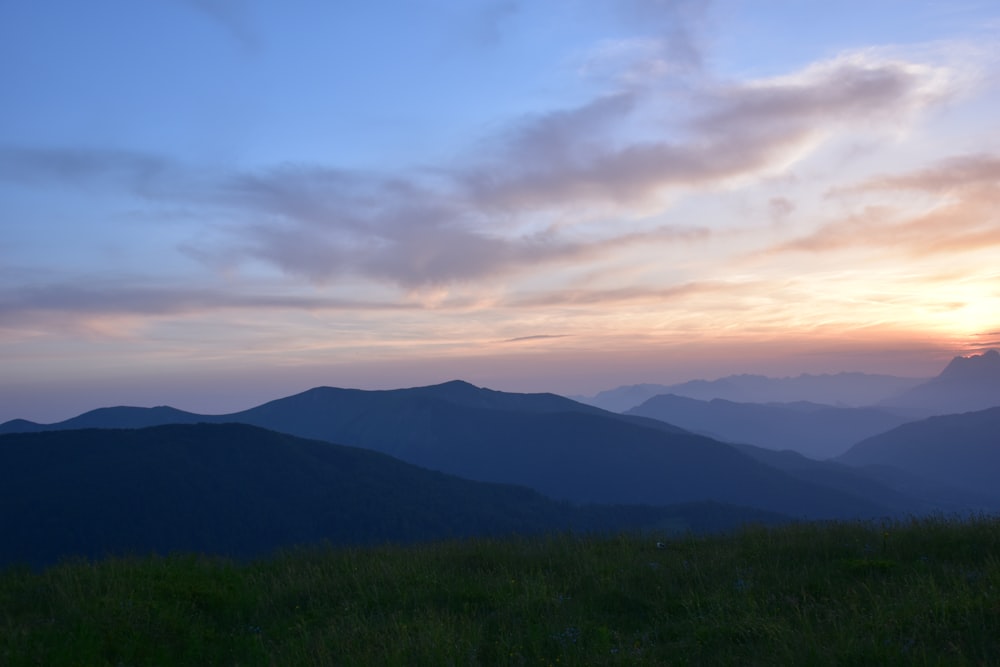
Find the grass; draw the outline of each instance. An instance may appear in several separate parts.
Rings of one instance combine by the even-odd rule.
[[[0,665],[702,665],[1000,665],[1000,518],[980,517],[969,520],[915,519],[907,522],[802,524],[767,529],[750,527],[730,536],[674,538],[658,550],[655,536],[514,538],[361,549],[303,548],[251,563],[187,555],[67,562],[40,572],[12,568],[0,574]]]

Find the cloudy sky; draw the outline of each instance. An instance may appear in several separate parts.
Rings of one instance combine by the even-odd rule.
[[[376,389],[461,379],[498,389],[588,394],[625,383],[681,381],[744,372],[784,375],[850,370],[930,377],[953,356],[1000,345],[1000,8],[995,1],[623,0],[37,0],[0,4],[0,417],[53,421],[105,404],[170,405],[209,413],[238,409],[319,384]]]

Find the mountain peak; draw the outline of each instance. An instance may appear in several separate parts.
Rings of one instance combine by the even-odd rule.
[[[959,356],[955,357],[936,379],[945,380],[981,381],[1000,378],[1000,353],[996,349],[992,349],[979,355],[972,355],[967,357]]]

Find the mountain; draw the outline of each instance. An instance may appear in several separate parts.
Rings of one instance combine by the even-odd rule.
[[[668,394],[708,401],[714,399],[748,403],[764,403],[806,401],[815,403],[851,407],[871,405],[920,384],[924,379],[860,373],[840,373],[816,375],[804,374],[796,377],[774,378],[758,375],[734,375],[711,381],[697,380],[672,385],[646,384],[624,386],[599,393],[592,397],[576,397],[582,402],[616,412],[623,412],[637,406],[656,395]]]
[[[993,499],[995,506],[1000,506],[1000,485],[996,482],[1000,476],[1000,406],[981,411],[933,417],[921,421],[908,423],[887,432],[861,441],[836,460],[855,466],[889,466],[909,475],[935,484],[966,489]]]
[[[266,427],[271,422],[298,421],[294,433],[308,437],[321,437],[326,431],[323,425],[317,430],[309,427],[313,423],[326,425],[334,415],[327,414],[326,405],[332,402],[349,412],[353,409],[367,409],[369,405],[391,410],[394,405],[421,397],[441,400],[462,407],[531,412],[581,412],[591,414],[606,414],[605,410],[550,393],[523,394],[503,392],[477,387],[466,382],[456,380],[437,385],[404,389],[372,391],[326,387],[317,387],[292,397],[297,400],[279,399],[246,411],[224,415],[205,415],[183,411],[167,406],[148,408],[121,406],[96,409],[57,423],[43,424],[17,419],[0,424],[0,434],[88,428],[140,428],[167,424],[220,423],[233,422],[258,424]],[[632,423],[649,425],[668,432],[682,432],[682,429],[638,416],[629,417]],[[319,412],[312,416],[313,407]]]
[[[883,400],[881,405],[922,411],[926,414],[937,415],[981,410],[1000,405],[1000,351],[991,350],[983,354],[966,357],[956,356],[937,377]]]
[[[514,484],[528,487],[551,498],[578,503],[671,505],[679,503],[711,501],[812,518],[886,515],[889,509],[875,500],[806,482],[760,462],[727,445],[648,418],[618,415],[550,394],[511,394],[477,388],[461,381],[428,387],[382,391],[367,391],[321,387],[229,415],[196,417],[206,422],[233,422],[249,424],[295,436],[372,449],[422,467],[476,481]],[[103,413],[113,427],[121,415],[135,421],[134,409]],[[190,413],[181,413],[184,420],[195,419]]]
[[[856,467],[833,460],[817,461],[790,450],[777,451],[744,444],[733,444],[736,449],[759,461],[806,482],[835,489],[849,494],[868,498],[888,508],[896,515],[917,515],[943,512],[964,514],[972,510],[991,508],[1000,509],[988,495],[960,487],[932,482],[890,466],[872,466]]]
[[[117,406],[93,410],[67,420],[52,424],[41,424],[21,419],[16,419],[0,424],[0,434],[95,428],[108,428],[131,429],[170,424],[191,424],[216,420],[214,416],[200,415],[165,406],[146,408],[126,406]]]
[[[733,528],[738,521],[777,521],[776,515],[714,505],[669,508],[633,507],[574,507],[553,501],[525,488],[473,482],[416,467],[372,451],[306,440],[240,424],[165,425],[137,430],[70,430],[0,436],[0,567],[21,562],[41,567],[71,555],[98,558],[111,554],[185,551],[243,557],[263,555],[279,548],[306,543],[360,544],[440,539],[476,535],[526,534],[570,529],[586,531],[658,526],[678,528]]]
[[[815,459],[826,459],[840,454],[859,441],[905,423],[909,418],[876,408],[841,408],[805,402],[770,404],[740,403],[719,399],[704,401],[668,394],[653,397],[624,413],[660,419],[685,429],[725,441],[751,444],[774,450],[793,450]]]

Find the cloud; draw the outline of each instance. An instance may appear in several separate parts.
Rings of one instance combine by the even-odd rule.
[[[262,42],[253,25],[249,0],[178,0],[182,3],[197,11],[222,28],[238,43],[247,51],[252,52],[257,51],[260,47]]]
[[[346,193],[336,193],[336,189],[324,190],[322,196],[288,197],[283,189],[287,175],[276,172],[274,182],[260,175],[253,178],[253,197],[259,195],[267,199],[266,209],[279,218],[263,222],[240,231],[246,252],[291,273],[322,284],[341,275],[361,275],[409,288],[479,281],[558,262],[601,257],[620,247],[648,242],[686,241],[706,236],[705,229],[665,227],[614,234],[608,238],[584,239],[568,237],[551,228],[524,234],[507,234],[502,228],[492,231],[489,218],[484,220],[467,202],[450,198],[411,182],[373,180]],[[308,178],[301,169],[297,169],[296,187],[312,193],[313,189],[302,185]],[[323,181],[329,176],[321,170],[315,177]]]
[[[946,74],[930,67],[853,55],[822,62],[790,76],[732,85],[707,85],[695,98],[698,105],[686,125],[688,131],[668,136],[663,127],[644,128],[654,139],[633,139],[634,120],[641,108],[658,102],[652,94],[627,91],[600,97],[574,109],[557,111],[520,121],[500,138],[506,141],[488,161],[467,167],[459,176],[475,203],[493,209],[531,210],[540,208],[602,206],[620,209],[645,207],[671,189],[720,185],[732,179],[760,175],[784,166],[823,137],[834,132],[856,131],[859,122],[891,125],[947,95]]]
[[[54,314],[72,320],[123,315],[156,316],[179,316],[212,313],[222,310],[394,310],[418,306],[393,303],[283,295],[246,294],[225,290],[154,286],[122,287],[119,280],[89,285],[55,283],[9,288],[0,291],[0,326],[19,328],[38,320],[47,320]]]
[[[615,7],[621,15],[631,21],[636,27],[656,35],[659,47],[656,58],[673,70],[701,70],[704,64],[704,46],[702,41],[708,16],[713,3],[702,0],[616,0]]]
[[[170,161],[164,157],[140,152],[104,149],[68,148],[46,148],[4,145],[0,145],[0,181],[43,187],[55,185],[67,187],[125,189],[134,193],[146,193],[169,172],[172,166]]]
[[[900,206],[870,205],[841,219],[825,224],[811,234],[794,239],[773,248],[770,252],[826,252],[860,246],[883,249],[894,253],[903,252],[913,255],[930,255],[979,250],[1000,244],[1000,216],[995,206],[1000,190],[1000,157],[988,154],[974,154],[947,158],[928,168],[897,175],[881,175],[850,187],[836,190],[832,193],[842,197],[895,190],[910,192],[930,197],[930,203],[915,213]]]
[[[848,122],[855,127],[858,122],[894,122],[945,98],[952,93],[950,76],[948,70],[905,61],[879,58],[867,53],[852,53],[814,64],[790,75],[724,86],[707,91],[702,102],[705,108],[694,123],[704,133],[743,134],[751,130],[760,135],[769,135],[792,126],[820,130],[832,127],[842,129]]]
[[[536,335],[533,335],[511,338],[500,341],[503,343],[512,343],[532,341],[554,339],[570,337],[568,334],[540,334]]]
[[[493,46],[499,43],[506,23],[510,21],[521,10],[521,2],[517,0],[491,0],[478,10],[473,31],[479,43],[486,46]]]
[[[515,297],[506,305],[516,308],[533,308],[557,306],[603,306],[633,302],[663,302],[694,295],[713,293],[723,293],[747,289],[747,285],[721,281],[697,281],[666,287],[644,286],[634,286],[605,289],[576,289],[552,291]]]
[[[897,126],[897,120],[941,99],[948,91],[946,74],[931,67],[861,54],[835,58],[782,77],[725,85],[706,80],[682,119],[650,122],[663,110],[664,100],[653,90],[624,89],[600,95],[576,106],[519,118],[483,142],[477,155],[447,164],[377,173],[325,165],[289,163],[252,171],[214,172],[177,164],[164,157],[128,151],[0,147],[0,179],[38,185],[120,188],[130,194],[200,208],[212,216],[215,234],[194,237],[180,247],[191,257],[229,269],[242,261],[262,261],[290,275],[323,284],[350,275],[411,290],[475,283],[576,262],[594,262],[641,244],[676,244],[709,237],[708,226],[666,225],[650,216],[664,212],[669,194],[716,187],[776,172],[829,133],[854,131],[860,122]],[[635,3],[634,11],[673,11],[686,3]],[[800,239],[800,246],[836,243],[839,232],[826,232],[830,238]],[[785,200],[774,200],[771,212],[780,217],[790,212]]]
[[[1000,156],[982,153],[950,157],[929,168],[902,175],[876,177],[864,183],[839,191],[915,190],[936,193],[958,190],[966,191],[971,188],[983,186],[995,188],[1000,187]]]
[[[796,207],[794,203],[789,198],[779,196],[770,198],[768,203],[768,207],[771,220],[775,224],[783,224],[794,211]]]

